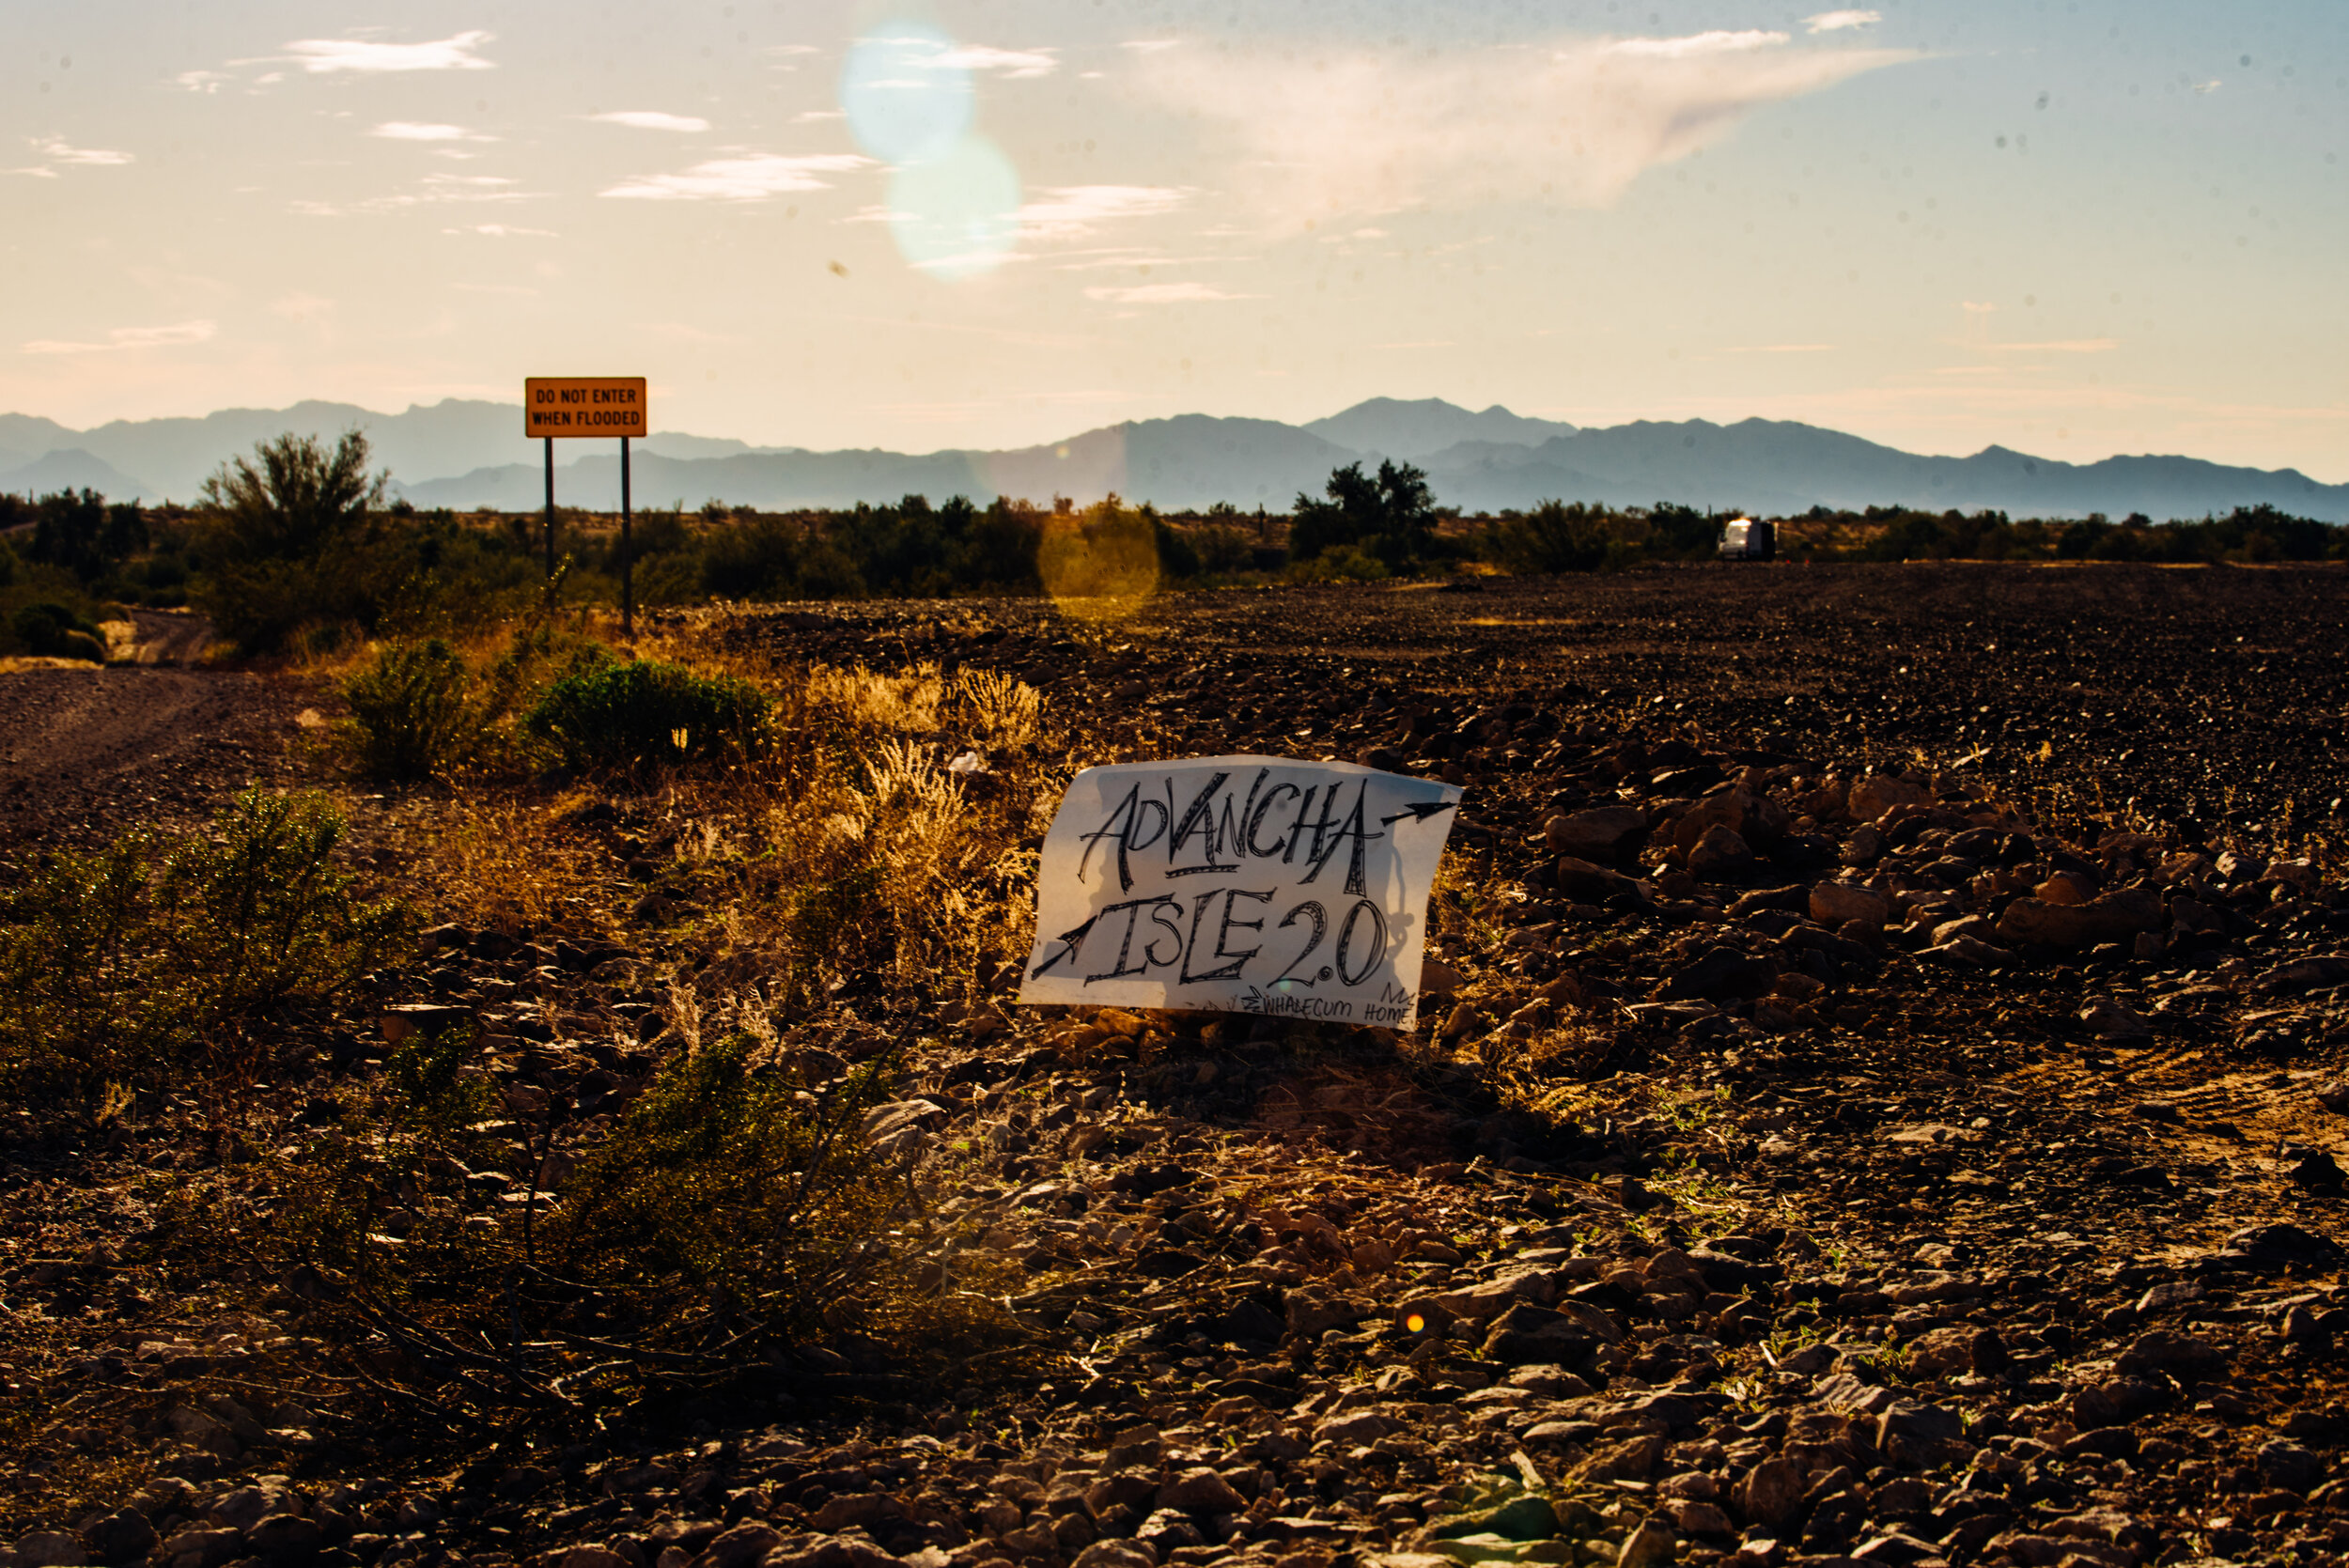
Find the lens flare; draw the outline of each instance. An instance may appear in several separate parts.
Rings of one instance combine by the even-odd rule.
[[[1037,554],[1038,574],[1061,613],[1076,619],[1097,622],[1123,621],[1138,612],[1156,591],[1159,575],[1155,531],[1149,519],[1112,498],[1081,512],[1058,514],[1046,519]]]
[[[901,253],[911,266],[941,279],[957,280],[992,271],[1010,256],[1019,229],[1020,183],[1009,160],[986,138],[969,134],[938,157],[901,166],[891,177],[889,194],[892,232]]]
[[[864,152],[891,166],[888,203],[893,237],[909,264],[944,281],[961,280],[993,271],[1010,256],[1019,232],[1021,188],[1016,169],[995,145],[972,132],[976,97],[968,55],[947,35],[926,23],[895,21],[854,43],[842,68],[838,96],[850,131]]]
[[[970,131],[975,109],[971,70],[955,56],[953,40],[934,28],[920,23],[894,23],[855,42],[845,60],[839,85],[840,101],[852,135],[868,154],[887,163],[903,165],[939,157],[953,148]]]
[[[1407,1315],[1404,1326],[1408,1333],[1415,1335],[1424,1332],[1426,1327],[1426,1320],[1422,1314],[1415,1312]]]

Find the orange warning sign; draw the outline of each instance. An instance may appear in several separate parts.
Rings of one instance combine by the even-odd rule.
[[[646,378],[528,378],[525,382],[526,434],[533,438],[600,438],[643,437],[649,434]]]

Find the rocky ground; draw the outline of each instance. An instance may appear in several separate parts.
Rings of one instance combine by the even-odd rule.
[[[1169,750],[1343,755],[1466,784],[1422,1028],[1410,1036],[1196,1016],[1022,1012],[983,996],[939,1012],[865,1136],[901,1159],[958,1161],[943,1212],[1027,1282],[1004,1302],[1059,1358],[1027,1381],[907,1379],[854,1341],[809,1347],[784,1378],[552,1438],[523,1426],[458,1446],[355,1427],[304,1361],[303,1302],[288,1282],[192,1274],[150,1245],[174,1180],[219,1169],[225,1151],[184,1135],[12,1145],[0,1201],[14,1563],[283,1568],[837,1568],[1306,1563],[2154,1564],[2347,1561],[2340,1067],[2349,1031],[2349,886],[2338,855],[2341,573],[1913,567],[1666,571],[1589,582],[1202,595],[1103,626],[1019,603],[811,607],[724,616],[707,629],[749,656],[999,666],[1042,685],[1050,703],[1144,714]],[[259,1089],[262,1148],[335,1076],[369,1072],[379,1036],[457,1010],[481,1018],[510,1105],[554,1106],[566,1154],[588,1148],[680,1037],[682,999],[743,982],[731,959],[694,969],[661,935],[674,902],[724,897],[678,876],[658,802],[616,796],[582,812],[646,895],[617,939],[452,928],[365,1014],[320,1022],[314,1078]],[[800,1063],[817,1081],[881,1050],[895,1020],[846,1017]]]

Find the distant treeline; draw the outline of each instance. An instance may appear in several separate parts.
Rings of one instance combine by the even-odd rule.
[[[1112,498],[1091,505],[909,496],[893,505],[785,512],[680,505],[636,514],[624,547],[614,517],[558,509],[553,547],[562,600],[617,603],[626,567],[641,606],[741,600],[1146,592],[1155,586],[1373,580],[1434,572],[1581,573],[1713,558],[1729,512],[1662,503],[1641,509],[1553,501],[1524,511],[1470,517],[1438,506],[1421,470],[1392,462],[1334,470],[1322,496],[1299,495],[1286,514],[1229,507],[1170,515]],[[88,656],[111,606],[198,604],[240,647],[260,653],[323,637],[445,634],[501,620],[550,593],[543,514],[424,512],[387,499],[385,476],[369,474],[366,442],[355,432],[332,445],[288,435],[223,466],[194,507],[112,504],[88,489],[32,499],[0,495],[0,652]],[[2197,520],[2016,520],[1998,512],[1814,509],[1779,521],[1781,558],[1796,561],[2060,560],[2251,564],[2349,559],[2349,530],[2261,505]]]
[[[1931,559],[2047,561],[2129,561],[2163,564],[2308,562],[2349,559],[2349,528],[2285,513],[2271,505],[2263,504],[2198,520],[2157,522],[2139,512],[2116,522],[2099,512],[2077,520],[2015,520],[1996,511],[1930,513],[1901,507],[1872,507],[1858,513],[1818,507],[1780,523],[1781,551],[1822,560],[1895,561]]]

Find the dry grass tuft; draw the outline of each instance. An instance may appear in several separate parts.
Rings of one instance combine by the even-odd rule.
[[[588,928],[611,924],[610,895],[618,882],[609,855],[568,819],[588,796],[583,791],[552,800],[486,788],[454,800],[419,798],[394,809],[384,835],[404,851],[403,877],[442,918],[513,935],[560,924]]]

